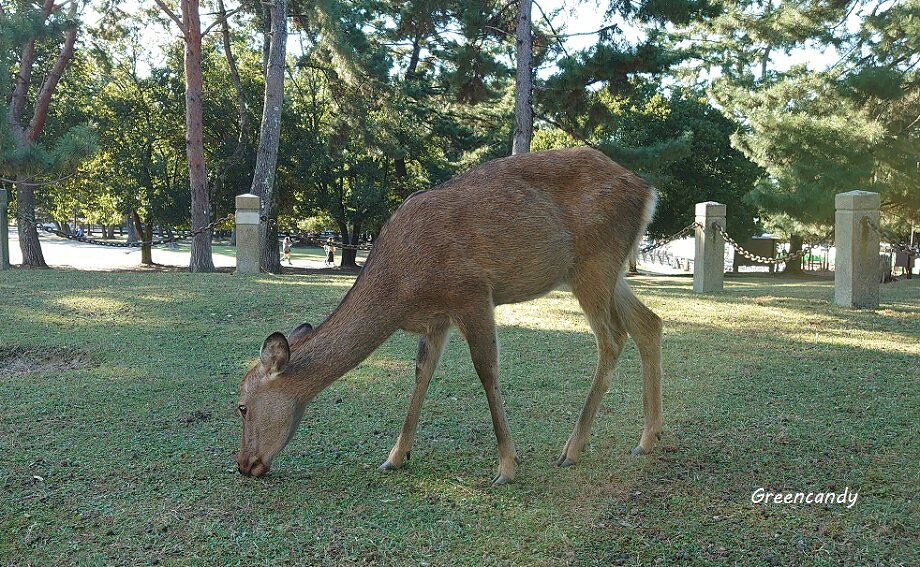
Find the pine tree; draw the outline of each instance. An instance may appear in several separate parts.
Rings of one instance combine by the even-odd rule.
[[[202,33],[199,0],[180,0],[180,17],[162,0],[154,0],[161,10],[175,22],[182,34],[185,45],[186,119],[186,141],[191,200],[192,230],[201,230],[210,223],[211,213],[208,188],[208,179],[204,148],[202,56]],[[192,240],[189,268],[190,272],[213,272],[214,268],[211,246],[211,230],[206,230],[196,235]]]
[[[917,220],[920,201],[915,185],[918,139],[917,117],[920,113],[920,76],[916,69],[919,61],[916,22],[920,14],[920,1],[876,5],[871,11],[861,10],[859,2],[813,3],[802,0],[773,5],[767,2],[730,2],[726,14],[710,22],[697,23],[685,37],[701,34],[713,39],[694,48],[704,66],[719,65],[719,74],[710,91],[728,114],[745,125],[734,138],[735,145],[767,172],[748,198],[772,218],[775,227],[788,234],[795,250],[808,235],[814,236],[833,223],[834,194],[857,189],[881,192],[888,219]],[[807,44],[836,48],[844,55],[827,70],[800,65],[780,73],[771,65],[770,54],[799,48]],[[861,23],[854,34],[845,23],[856,17]]]
[[[76,3],[55,5],[54,0],[45,0],[40,8],[30,2],[20,1],[0,9],[0,65],[14,71],[13,84],[9,84],[5,75],[0,81],[0,104],[6,104],[4,121],[0,121],[0,174],[16,188],[17,221],[23,266],[31,268],[47,267],[38,237],[36,213],[36,188],[50,183],[65,170],[71,168],[94,149],[92,130],[85,124],[73,125],[51,140],[43,136],[53,98],[62,76],[73,58],[79,23],[76,17],[78,7]]]
[[[282,110],[284,99],[285,61],[287,34],[286,13],[287,0],[273,0],[270,7],[270,46],[264,76],[265,84],[263,110],[259,142],[251,193],[259,196],[261,200],[261,216],[266,219],[272,219],[277,216],[273,212],[275,202],[273,195],[281,126]],[[261,269],[274,273],[280,272],[281,265],[276,234],[278,228],[266,220],[261,222],[261,248],[260,261]]]

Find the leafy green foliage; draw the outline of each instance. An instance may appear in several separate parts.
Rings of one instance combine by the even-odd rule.
[[[649,230],[653,236],[662,237],[674,233],[694,220],[694,203],[710,200],[726,203],[730,211],[728,229],[741,238],[754,234],[757,210],[744,199],[761,173],[760,169],[732,146],[729,140],[738,127],[705,101],[701,95],[678,88],[667,97],[658,94],[651,85],[633,91],[631,96],[610,97],[603,92],[596,94],[612,117],[611,127],[599,126],[590,142],[619,162],[645,176],[659,191],[658,210]],[[582,145],[560,129],[537,130],[534,139],[534,150]]]
[[[726,113],[745,126],[734,138],[734,144],[767,173],[748,199],[788,230],[812,231],[832,223],[834,194],[857,189],[881,192],[887,226],[900,226],[903,235],[920,219],[920,195],[915,184],[918,140],[917,117],[920,113],[920,76],[917,71],[920,3],[913,0],[901,3],[879,4],[870,11],[857,2],[821,3],[790,1],[777,4],[760,2],[728,2],[721,17],[687,26],[681,38],[708,38],[692,47],[698,58],[688,69],[707,72],[719,68],[711,91]],[[780,72],[771,67],[771,53],[790,50],[808,45],[836,46],[841,54],[839,62],[827,69],[815,69],[802,65]],[[853,13],[858,15],[859,28],[852,30]]]
[[[77,1],[68,7],[55,10],[49,17],[45,17],[40,6],[32,2],[20,0],[8,3],[0,14],[0,112],[3,118],[0,122],[0,175],[7,178],[16,178],[41,183],[73,170],[74,166],[95,150],[95,134],[83,115],[59,111],[55,102],[51,103],[51,123],[44,122],[44,127],[28,136],[40,90],[46,83],[60,51],[64,32],[80,25],[76,17]],[[18,121],[14,122],[10,109],[15,103],[13,95],[23,69],[22,55],[27,52],[26,45],[31,45],[32,60],[26,62],[29,66],[26,72],[30,79],[25,86],[25,96]]]

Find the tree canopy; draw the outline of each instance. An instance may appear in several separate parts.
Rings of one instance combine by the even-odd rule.
[[[584,49],[572,49],[560,15],[564,13],[533,3],[533,149],[590,144],[649,179],[661,192],[658,214],[650,229],[654,237],[669,234],[691,222],[694,202],[716,199],[729,205],[729,231],[741,237],[774,228],[790,234],[814,234],[832,221],[834,194],[858,188],[883,193],[885,221],[905,233],[920,222],[920,193],[916,186],[920,105],[918,80],[920,0],[893,3],[850,0],[843,2],[736,0],[613,0],[601,6],[592,40]],[[362,0],[287,1],[288,39],[280,80],[278,148],[268,207],[277,230],[293,230],[321,219],[347,242],[375,233],[407,195],[439,183],[478,163],[511,154],[514,127],[517,2],[425,0],[391,3]],[[119,0],[61,3],[18,0],[1,9],[0,99],[6,119],[0,123],[0,173],[18,193],[34,191],[34,215],[63,224],[75,220],[110,225],[129,222],[140,231],[194,227],[186,122],[188,63],[180,15],[151,5],[140,9]],[[269,5],[248,0],[232,5],[210,0],[201,2],[202,139],[210,220],[232,211],[234,196],[253,187],[270,54],[271,12]],[[802,59],[809,51],[837,54],[826,66]],[[40,135],[24,135],[36,120],[42,124]],[[54,83],[56,92],[43,100],[43,85]]]

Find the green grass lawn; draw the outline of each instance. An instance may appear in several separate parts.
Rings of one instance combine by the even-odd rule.
[[[586,396],[595,357],[594,341],[572,296],[562,291],[530,303],[499,308],[503,392],[521,462],[516,484],[492,490],[489,485],[497,460],[488,408],[462,339],[454,334],[433,382],[409,465],[393,474],[377,473],[401,426],[413,377],[415,339],[397,333],[368,360],[314,400],[297,435],[262,481],[239,476],[232,460],[241,429],[234,412],[239,381],[267,333],[322,320],[349,288],[354,276],[253,276],[15,270],[0,277],[0,564],[291,564],[479,565],[744,564],[756,565],[917,564],[920,560],[920,439],[920,279],[883,286],[881,310],[854,311],[831,306],[831,280],[743,277],[727,279],[725,294],[695,296],[689,278],[630,278],[635,291],[665,319],[664,436],[652,456],[629,457],[642,429],[638,353],[631,343],[624,352],[581,463],[569,470],[552,467]],[[758,486],[774,491],[858,490],[856,505],[753,505],[750,496]]]

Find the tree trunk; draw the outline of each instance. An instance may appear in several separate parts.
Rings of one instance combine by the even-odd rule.
[[[271,36],[272,22],[271,7],[266,3],[262,1],[262,33],[263,37],[262,48],[262,73],[263,79],[267,76],[268,70],[271,46]]]
[[[149,242],[153,239],[152,228],[152,223],[148,221],[145,227],[135,209],[132,213],[133,224],[136,235],[144,242]],[[145,265],[153,265],[152,256],[152,247],[148,244],[142,244],[141,249],[142,254],[141,263]]]
[[[356,222],[353,226],[347,239],[345,235],[343,235],[343,246],[341,253],[341,267],[357,267],[356,259],[357,255],[357,249],[347,248],[344,245],[352,244],[356,246],[359,242],[361,230],[361,223]]]
[[[239,132],[237,145],[233,153],[224,165],[223,170],[224,175],[227,169],[233,165],[239,163],[248,144],[249,117],[244,89],[243,89],[235,58],[232,49],[228,20],[223,0],[218,0],[219,16],[221,20],[221,26],[222,40],[225,56],[227,60],[231,80],[237,96],[239,119]]]
[[[23,259],[22,266],[26,268],[48,268],[44,258],[39,239],[37,228],[38,221],[35,217],[35,206],[34,186],[27,183],[17,183],[17,196],[18,225],[19,244]]]
[[[264,102],[255,170],[250,192],[261,197],[261,216],[271,219],[276,208],[273,192],[280,135],[281,112],[283,103],[286,38],[286,0],[273,0],[271,7],[271,34],[265,81]],[[280,256],[275,233],[278,228],[263,220],[261,224],[262,236],[260,266],[262,270],[273,273],[279,273],[281,269]]]
[[[201,60],[202,54],[202,39],[198,0],[184,0],[180,3],[182,7],[183,20],[186,26],[185,56],[186,102],[186,139],[190,181],[192,224],[192,230],[199,230],[210,223],[210,211],[207,174],[203,144],[203,84]],[[211,231],[205,231],[192,238],[189,268],[190,272],[214,272],[214,267],[211,248]]]
[[[532,102],[533,71],[532,66],[532,48],[533,44],[531,24],[532,0],[519,0],[519,5],[516,40],[517,73],[515,95],[515,127],[512,154],[528,153],[530,149],[533,131]]]
[[[138,232],[134,222],[133,217],[134,212],[132,210],[132,215],[126,216],[125,220],[125,224],[128,230],[127,242],[131,243],[139,241],[139,232]]]
[[[7,118],[16,148],[21,151],[26,150],[42,133],[48,115],[51,98],[63,73],[73,56],[76,37],[76,28],[66,29],[64,44],[33,102],[32,117],[26,128],[23,123],[22,111],[26,106],[35,58],[35,35],[29,37],[23,45],[15,87],[7,100]],[[34,186],[27,183],[17,183],[17,212],[21,217],[17,223],[23,268],[47,268],[41,247],[36,224]],[[54,0],[44,0],[42,7],[42,24],[47,20],[54,9]]]
[[[798,274],[802,273],[802,258],[797,258],[797,259],[786,263],[782,273],[786,274]],[[801,251],[803,246],[803,239],[801,235],[797,234],[792,234],[790,237],[790,245],[789,254],[795,254]]]
[[[409,63],[405,73],[404,80],[408,81],[417,78],[417,67],[420,60],[421,42],[420,38],[417,34],[413,40],[413,45]],[[408,175],[405,155],[394,158],[394,167],[396,176],[401,179]]]
[[[637,266],[639,254],[639,250],[638,246],[631,251],[628,262],[628,272],[632,274],[639,274]]]

